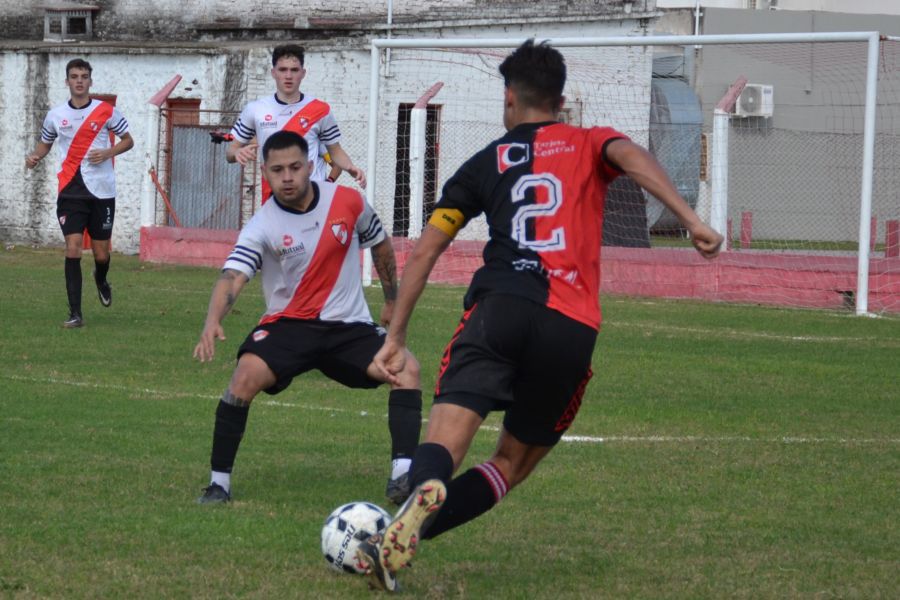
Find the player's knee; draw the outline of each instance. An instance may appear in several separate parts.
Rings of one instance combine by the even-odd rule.
[[[416,389],[420,389],[421,385],[420,368],[420,364],[412,354],[407,351],[405,365],[403,370],[399,375],[401,382],[400,388]]]
[[[80,259],[82,256],[82,247],[79,245],[71,244],[67,243],[65,251],[65,258],[71,258]]]
[[[259,379],[255,374],[239,370],[233,375],[227,391],[235,397],[239,403],[234,405],[249,406],[255,396],[265,387],[260,384]]]

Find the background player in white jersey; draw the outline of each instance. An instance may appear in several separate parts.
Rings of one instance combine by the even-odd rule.
[[[58,178],[57,218],[65,239],[65,276],[70,316],[62,325],[67,328],[81,327],[83,323],[81,303],[82,291],[81,261],[84,229],[89,232],[95,265],[94,276],[101,304],[106,307],[111,306],[112,294],[107,278],[110,262],[110,240],[115,214],[115,177],[112,158],[133,148],[133,140],[128,131],[128,123],[122,114],[111,104],[90,98],[92,66],[84,59],[73,59],[66,65],[66,84],[70,92],[70,101],[50,109],[43,123],[40,140],[35,149],[26,156],[25,167],[32,170],[49,152],[56,140],[61,156]],[[113,146],[110,133],[121,139]]]
[[[363,294],[358,250],[370,247],[385,299],[380,322],[389,324],[398,287],[393,247],[374,211],[356,190],[328,182],[310,181],[311,152],[302,135],[284,130],[269,137],[263,148],[263,171],[273,189],[272,200],[261,207],[243,229],[212,292],[206,321],[193,355],[201,361],[212,360],[216,339],[225,339],[221,322],[250,278],[260,270],[267,309],[259,324],[248,336],[238,351],[238,364],[217,408],[211,459],[211,482],[198,501],[202,503],[221,503],[231,500],[231,471],[246,424],[250,403],[261,390],[274,395],[286,388],[295,376],[314,369],[351,388],[373,388],[388,380],[371,362],[384,340],[385,330],[373,322]],[[407,470],[417,444],[421,423],[421,395],[418,363],[409,352],[404,353],[405,365],[390,385],[388,417],[393,463],[386,495],[399,505],[408,495]]]
[[[329,176],[330,169],[322,157],[328,152],[334,165],[349,173],[361,187],[365,187],[366,181],[364,172],[356,166],[341,146],[341,134],[337,123],[327,103],[304,94],[300,90],[300,85],[306,73],[304,66],[304,49],[296,45],[283,45],[273,48],[271,75],[276,83],[276,93],[250,102],[243,110],[231,131],[234,139],[226,150],[226,160],[244,165],[259,158],[260,149],[273,132],[284,130],[293,131],[303,136],[309,144],[309,156],[313,164],[311,178],[316,181],[325,181]],[[271,190],[263,178],[263,203],[267,200]]]

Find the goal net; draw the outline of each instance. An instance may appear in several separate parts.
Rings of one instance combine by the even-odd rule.
[[[761,36],[709,36],[641,39],[549,40],[565,55],[568,71],[565,107],[560,120],[579,126],[613,126],[650,150],[664,167],[681,194],[700,215],[728,237],[728,248],[714,264],[698,259],[674,216],[626,177],[619,177],[607,195],[601,268],[603,292],[813,307],[854,308],[859,312],[900,312],[900,261],[897,257],[900,184],[897,150],[900,133],[900,42],[884,39],[878,42],[877,64],[869,71],[871,34],[798,34]],[[504,133],[502,122],[503,83],[497,66],[521,40],[377,40],[370,111],[369,196],[394,239],[401,263],[420,233],[447,179],[473,154]],[[489,232],[482,217],[466,226],[432,273],[434,281],[464,285],[481,263],[481,250]],[[877,92],[867,109],[868,74],[877,75]],[[430,99],[422,94],[440,88]],[[865,136],[868,121],[874,135]]]

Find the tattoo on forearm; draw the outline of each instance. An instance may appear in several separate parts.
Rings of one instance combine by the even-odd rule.
[[[219,282],[226,282],[230,286],[237,277],[237,273],[234,271],[229,269],[222,272],[219,278]],[[237,297],[231,289],[228,289],[225,296],[226,306],[230,308],[236,301]]]
[[[395,258],[393,252],[378,252],[373,254],[373,262],[381,283],[384,295],[386,301],[394,301],[397,297],[397,290],[398,286],[397,279]]]

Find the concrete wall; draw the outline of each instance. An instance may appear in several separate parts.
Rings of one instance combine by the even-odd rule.
[[[16,243],[61,244],[62,238],[55,220],[55,176],[59,158],[54,150],[34,171],[25,170],[23,157],[38,141],[40,126],[48,108],[68,99],[63,65],[78,55],[90,61],[94,68],[92,93],[117,95],[117,104],[129,121],[136,148],[117,158],[117,209],[113,246],[118,252],[137,253],[140,239],[140,202],[148,165],[148,132],[150,128],[148,99],[176,74],[183,75],[171,98],[201,98],[201,110],[239,110],[248,100],[273,93],[274,87],[269,72],[271,43],[235,43],[126,45],[97,43],[72,46],[37,43],[0,46],[0,75],[5,83],[0,92],[0,115],[22,115],[22,121],[0,118],[0,133],[7,142],[8,156],[17,158],[0,162],[0,240]],[[463,61],[404,62],[403,52],[395,52],[382,111],[380,147],[389,159],[396,148],[397,103],[414,101],[438,78],[447,84],[437,100],[445,106],[443,139],[451,155],[466,156],[501,132],[500,86],[495,67],[506,53],[494,50],[490,62],[471,54]],[[643,49],[617,50],[602,58],[573,56],[568,97],[581,99],[585,124],[606,123],[626,129],[640,141],[649,103],[650,53]],[[308,74],[301,89],[330,103],[343,131],[343,145],[357,164],[368,170],[367,155],[369,76],[370,55],[364,39],[350,39],[337,43],[306,43]],[[545,19],[517,24],[422,28],[414,36],[490,37],[635,35],[642,32],[642,23],[634,18],[550,23]],[[389,211],[393,196],[393,165],[385,161],[379,167],[379,194]],[[601,95],[596,91],[601,82],[623,88],[631,99],[631,110],[622,110],[620,96]],[[441,164],[441,176],[446,179],[460,163],[449,159]],[[472,113],[472,103],[483,99],[486,104]],[[477,136],[467,123],[481,122]],[[158,201],[156,217],[162,216],[162,203]]]
[[[383,0],[345,0],[338,3],[327,0],[305,0],[290,2],[279,0],[257,0],[253,2],[238,0],[206,0],[199,2],[185,2],[178,0],[93,0],[85,3],[98,6],[94,20],[95,38],[99,40],[149,40],[162,41],[210,39],[322,39],[341,31],[358,31],[386,25],[388,1]],[[556,21],[607,18],[623,15],[623,5],[616,0],[549,0],[539,3],[520,0],[419,0],[415,2],[393,2],[393,20],[396,28],[417,27],[425,20],[443,27],[454,24],[481,24],[486,25],[552,16]],[[43,3],[32,2],[20,3],[5,1],[0,16],[0,39],[41,39],[43,35]],[[631,14],[655,11],[655,0],[634,0]]]

